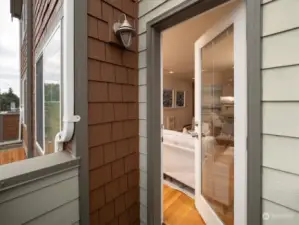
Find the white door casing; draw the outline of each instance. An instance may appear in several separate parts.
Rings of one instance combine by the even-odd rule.
[[[202,100],[201,91],[201,49],[226,29],[232,25],[234,26],[234,111],[234,183],[234,225],[246,225],[247,217],[247,132],[247,81],[246,48],[246,9],[245,3],[241,3],[233,12],[210,29],[195,42],[195,120],[198,126],[195,126],[195,132],[199,135],[195,142],[195,201],[197,209],[205,221],[207,225],[222,225],[223,223],[202,195],[201,184],[201,156],[201,98]]]

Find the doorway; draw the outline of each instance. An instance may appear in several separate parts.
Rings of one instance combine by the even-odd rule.
[[[166,224],[175,225],[181,223],[176,221],[196,221],[201,224],[200,215],[207,224],[218,225],[222,224],[233,225],[235,214],[240,218],[247,218],[239,208],[234,209],[234,202],[243,205],[242,201],[246,202],[246,191],[243,184],[246,180],[246,148],[246,133],[242,132],[246,130],[246,122],[242,123],[246,117],[247,98],[246,87],[246,56],[243,45],[246,45],[245,38],[245,11],[242,3],[238,1],[230,1],[162,32],[162,46],[163,70],[161,82],[162,106],[161,112],[163,141],[161,147],[163,180],[162,178],[163,220]],[[187,205],[180,199],[189,197],[191,204]],[[186,212],[179,215],[173,213],[179,209]],[[237,102],[233,93],[238,93]],[[240,192],[239,199],[233,198]],[[193,211],[198,211],[198,218]],[[236,165],[235,160],[242,162]],[[238,174],[233,173],[235,167]],[[239,130],[235,136],[234,130]]]
[[[179,108],[187,106],[187,91],[181,88],[174,89],[164,86],[164,74],[172,75],[177,72],[172,68],[166,68],[165,62],[161,60],[164,46],[162,31],[170,28],[169,21],[158,23],[152,20],[152,25],[157,28],[147,31],[148,44],[156,46],[148,50],[148,73],[152,75],[155,70],[155,76],[147,76],[149,88],[148,93],[148,148],[153,151],[148,156],[148,190],[152,189],[148,195],[150,215],[148,223],[153,224],[160,224],[163,220],[163,191],[162,186],[165,176],[163,169],[164,157],[164,150],[161,144],[161,140],[165,143],[167,138],[178,142],[182,139],[174,134],[175,137],[170,137],[172,132],[180,132],[180,136],[188,133],[193,141],[193,163],[195,168],[193,172],[193,182],[192,174],[180,173],[174,173],[174,182],[180,181],[186,195],[189,190],[194,201],[196,209],[207,224],[246,224],[247,220],[247,153],[246,149],[247,129],[247,105],[247,92],[246,41],[245,4],[241,1],[233,1],[219,2],[213,6],[203,1],[201,6],[200,16],[233,3],[239,6],[206,30],[202,35],[194,40],[205,44],[193,46],[193,54],[197,52],[215,61],[211,55],[214,49],[220,51],[223,45],[229,48],[233,54],[226,58],[232,59],[230,66],[230,74],[217,77],[216,71],[221,67],[222,60],[206,70],[212,70],[209,83],[202,82],[205,68],[201,68],[203,61],[194,59],[193,70],[195,87],[193,96],[195,109],[194,118],[189,119],[189,124],[184,122],[183,129],[181,124],[174,118],[165,118],[161,109],[175,107]],[[220,78],[226,81],[230,89],[226,95],[223,94],[224,90],[218,87],[217,82]],[[218,154],[211,154],[213,165],[206,169],[210,163],[206,162],[207,155],[205,150],[205,145],[210,146],[211,150],[206,152]],[[231,213],[232,217],[229,223],[215,207],[220,201],[222,214]],[[208,107],[201,105],[205,91],[210,103]],[[217,172],[225,170],[222,178],[226,182],[220,182]],[[211,143],[204,144],[203,138],[213,139]],[[220,127],[216,124],[217,120],[213,115],[217,115],[221,123]],[[210,185],[209,190],[215,190],[209,194],[205,188]],[[180,163],[183,161],[183,157],[174,160]],[[217,32],[209,31],[218,26]],[[160,97],[160,101],[153,103],[154,95],[157,101]],[[213,181],[205,184],[207,178]],[[172,44],[174,50],[178,45]],[[157,73],[158,67],[160,71],[160,77]],[[192,149],[191,141],[187,141]],[[174,171],[167,171],[168,175]],[[210,46],[215,47],[208,51]],[[190,128],[184,129],[187,124]],[[183,33],[186,37],[189,33]],[[221,45],[215,45],[215,41]],[[160,47],[155,44],[161,43]],[[210,42],[214,44],[207,46]],[[155,122],[151,119],[155,118]],[[234,134],[238,131],[238,135]],[[205,128],[208,128],[206,133]]]

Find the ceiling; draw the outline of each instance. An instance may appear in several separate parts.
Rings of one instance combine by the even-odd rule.
[[[198,16],[192,18],[186,21],[168,29],[162,33],[163,65],[164,75],[168,74],[172,71],[171,75],[176,76],[182,76],[190,78],[194,78],[194,44],[198,38],[224,17],[234,10],[239,1],[232,1],[232,2],[225,4]],[[207,49],[203,51],[204,56],[203,65],[205,71],[218,70],[224,70],[233,68],[233,34],[228,35],[212,48]]]

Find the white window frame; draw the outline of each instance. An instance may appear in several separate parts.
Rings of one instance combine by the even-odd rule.
[[[26,128],[26,124],[27,120],[26,119],[27,113],[25,113],[25,111],[26,107],[27,107],[25,103],[26,102],[25,100],[26,98],[25,87],[27,91],[26,83],[27,81],[27,76],[25,72],[25,75],[22,77],[21,82],[21,90],[22,88],[21,93],[22,93],[21,100],[20,109],[21,107],[21,119],[22,117],[21,121],[24,127],[25,126]]]
[[[40,51],[36,56],[35,61],[35,112],[35,143],[38,148],[38,149],[44,156],[45,152],[45,123],[44,96],[44,80],[45,82],[44,76],[44,72],[42,77],[43,81],[42,84],[43,82],[42,93],[43,91],[42,101],[43,111],[42,109],[43,127],[43,146],[40,146],[40,145],[37,140],[37,119],[36,117],[37,113],[37,109],[36,105],[37,101],[37,85],[36,80],[37,82],[36,75],[37,77],[36,70],[36,65],[39,60],[43,55],[44,57],[44,51],[53,37],[60,28],[61,42],[61,54],[63,51],[63,32],[62,19],[61,19],[51,33],[51,34],[47,39],[47,40]],[[63,61],[62,54],[61,55],[61,67],[60,88],[60,93],[59,97],[60,103],[60,132],[62,128],[62,110],[63,108],[62,95],[63,87],[62,89],[63,75],[62,69],[63,65]],[[43,67],[44,65],[44,58],[43,60]]]

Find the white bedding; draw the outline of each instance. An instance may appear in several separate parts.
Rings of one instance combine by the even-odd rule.
[[[163,167],[163,173],[164,173],[185,184],[190,187],[195,188],[195,160],[194,156],[195,144],[195,139],[189,134],[174,131],[170,130],[164,130],[163,133],[162,157]],[[203,154],[213,148],[215,144],[215,138],[210,136],[204,137],[202,139],[203,150],[204,148]]]

